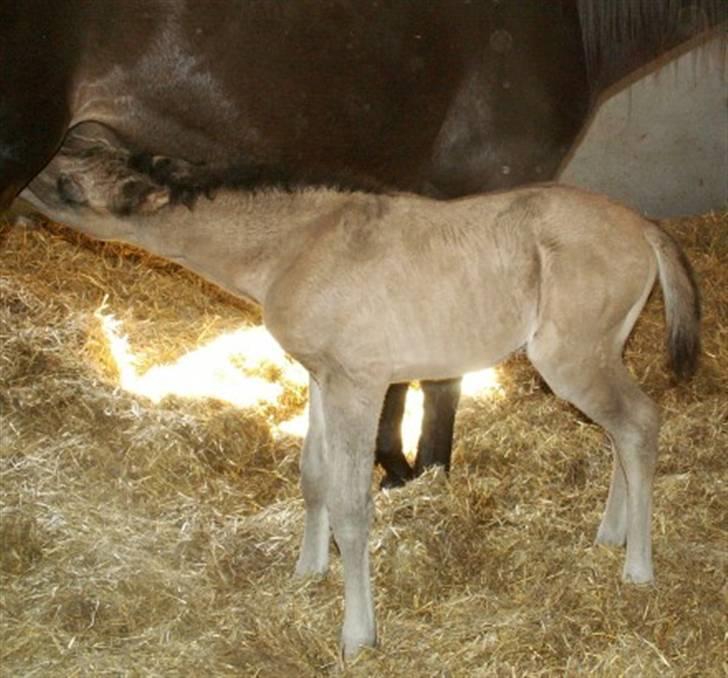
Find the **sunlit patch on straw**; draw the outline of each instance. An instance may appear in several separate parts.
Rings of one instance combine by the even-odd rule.
[[[223,400],[240,407],[249,407],[261,403],[275,404],[283,393],[283,385],[250,373],[272,364],[280,373],[282,381],[298,385],[307,384],[307,375],[304,368],[290,359],[271,335],[262,327],[251,327],[224,334],[204,345],[184,355],[174,363],[155,366],[140,374],[136,366],[136,359],[122,330],[121,323],[102,306],[96,312],[112,356],[120,375],[120,386],[126,390],[158,402],[166,396],[173,395],[196,398],[209,397]]]
[[[487,368],[482,370],[465,374],[462,381],[461,392],[462,396],[499,395],[503,394],[499,383],[496,370],[493,368]]]
[[[303,412],[299,415],[288,420],[282,422],[276,426],[278,431],[289,435],[304,438],[308,429],[308,407],[307,405]]]

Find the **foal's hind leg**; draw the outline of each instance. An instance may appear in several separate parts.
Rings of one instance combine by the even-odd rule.
[[[656,406],[641,390],[626,370],[618,354],[604,359],[604,343],[596,353],[591,346],[583,349],[563,344],[562,337],[535,337],[527,349],[530,359],[556,394],[569,401],[607,430],[614,444],[615,462],[609,498],[598,539],[620,542],[624,530],[627,547],[623,579],[635,583],[650,583],[654,579],[651,548],[652,489],[656,460],[659,417]]]
[[[627,487],[625,474],[618,451],[612,441],[613,455],[612,476],[605,510],[597,534],[596,543],[611,546],[625,546],[627,538]]]

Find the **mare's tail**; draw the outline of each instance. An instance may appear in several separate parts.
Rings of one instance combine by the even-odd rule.
[[[692,267],[683,251],[675,240],[656,223],[651,223],[644,234],[655,251],[658,264],[659,278],[664,298],[668,337],[667,344],[670,366],[679,380],[693,375],[697,367],[700,350],[700,324],[701,314],[699,293]]]

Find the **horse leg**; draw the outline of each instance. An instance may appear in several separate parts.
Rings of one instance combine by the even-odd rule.
[[[654,580],[651,546],[652,489],[656,462],[659,416],[656,405],[644,394],[623,365],[619,352],[609,360],[598,360],[599,352],[584,353],[556,337],[536,337],[528,345],[528,355],[534,365],[557,395],[569,401],[597,423],[604,427],[612,439],[616,457],[609,497],[598,540],[607,539],[612,543],[626,541],[626,555],[623,576],[624,581],[636,583],[650,583]]]
[[[375,460],[387,472],[381,483],[382,488],[400,487],[415,476],[403,452],[401,430],[401,425],[405,407],[405,403],[408,386],[405,382],[390,385],[386,395],[380,419],[376,445]]]
[[[455,416],[460,396],[461,378],[440,381],[423,381],[422,386],[424,393],[424,413],[421,436],[418,445],[417,455],[415,463],[415,474],[419,475],[430,466],[439,465],[449,472],[451,460],[453,432]]]
[[[81,9],[66,3],[44,3],[34,12],[28,8],[27,3],[5,3],[6,7],[0,9],[0,118],[0,211],[8,208],[16,196],[50,159],[60,145],[70,120],[69,99],[73,68],[79,52],[74,14]]]
[[[626,540],[626,556],[623,574],[624,581],[636,583],[651,583],[654,579],[651,537],[652,495],[657,455],[657,447],[660,423],[659,413],[656,405],[636,383],[622,365],[621,388],[623,404],[627,411],[622,417],[622,421],[612,427],[611,434],[623,474],[618,472],[616,480],[611,484],[617,486],[616,496],[608,500],[602,524],[610,528],[614,513],[625,510],[619,506],[626,504],[626,536],[617,535],[622,543]],[[623,475],[624,487],[620,489],[622,482],[619,475]],[[601,538],[598,532],[597,539]]]
[[[611,546],[624,546],[627,538],[627,489],[625,472],[620,459],[619,453],[612,440],[613,461],[611,481],[605,509],[597,534],[596,543]]]
[[[309,379],[309,428],[303,446],[300,466],[301,474],[301,485],[306,512],[303,540],[295,571],[297,576],[324,574],[328,567],[329,541],[329,521],[328,512],[325,504],[327,491],[327,477],[323,414],[319,389],[314,379]]]
[[[7,209],[21,190],[43,167],[50,159],[61,143],[67,121],[62,111],[57,110],[49,103],[52,110],[43,110],[43,106],[37,107],[30,106],[26,109],[19,109],[9,116],[0,106],[0,211]],[[8,106],[15,106],[14,101]]]
[[[378,417],[388,384],[382,382],[381,386],[363,387],[342,376],[331,375],[320,381],[324,418],[324,435],[326,443],[328,480],[326,484],[327,497],[326,502],[335,540],[340,550],[343,564],[345,595],[345,607],[342,634],[342,648],[345,657],[351,657],[362,647],[376,644],[376,627],[368,555],[368,535],[371,506],[370,488],[373,465],[372,455],[376,439]]]

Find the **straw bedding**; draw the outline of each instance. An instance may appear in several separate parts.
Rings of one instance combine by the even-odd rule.
[[[452,477],[432,472],[401,490],[376,493],[371,545],[381,646],[342,668],[336,657],[342,606],[341,568],[336,554],[328,578],[299,582],[291,577],[302,528],[303,508],[297,485],[300,439],[272,434],[270,422],[301,411],[301,393],[288,393],[279,413],[266,406],[241,410],[220,402],[168,398],[157,404],[122,391],[95,313],[105,296],[146,366],[170,361],[203,341],[260,318],[256,310],[211,288],[184,271],[133,250],[92,243],[54,225],[3,226],[0,253],[0,674],[9,676],[208,675],[309,676],[343,673],[354,676],[594,675],[726,676],[728,505],[728,216],[725,212],[670,223],[696,268],[704,300],[704,357],[699,374],[687,385],[674,386],[666,370],[661,297],[655,293],[627,348],[628,364],[665,413],[654,503],[656,588],[635,588],[620,583],[623,552],[591,545],[609,484],[610,453],[600,429],[548,393],[523,357],[514,357],[499,369],[502,394],[465,399],[458,414]]]

